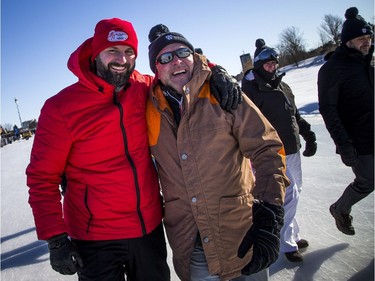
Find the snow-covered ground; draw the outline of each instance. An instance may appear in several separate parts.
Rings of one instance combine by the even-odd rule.
[[[289,263],[283,255],[270,267],[270,281],[346,281],[369,281],[374,280],[374,193],[361,201],[353,207],[354,226],[357,233],[353,236],[347,236],[338,231],[328,210],[329,206],[340,196],[344,189],[354,177],[351,169],[343,165],[338,155],[336,155],[333,143],[318,112],[316,85],[317,72],[321,65],[321,59],[317,58],[296,69],[286,69],[287,73],[283,80],[290,85],[296,97],[296,101],[304,118],[310,123],[317,136],[318,150],[315,156],[302,159],[304,184],[297,215],[301,230],[302,237],[308,240],[310,245],[303,253],[305,262],[299,263]],[[28,163],[33,138],[26,140],[17,141],[1,148],[1,281],[8,281],[13,280],[18,281],[77,280],[77,276],[63,276],[52,270],[49,264],[48,250],[45,242],[37,241],[31,209],[28,204],[28,189],[26,185],[25,169]],[[169,250],[169,261],[172,271],[172,281],[177,281],[171,261],[171,253]]]

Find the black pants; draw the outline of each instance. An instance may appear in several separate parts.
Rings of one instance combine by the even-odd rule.
[[[352,168],[355,175],[354,181],[347,186],[341,197],[337,200],[336,204],[336,208],[340,213],[349,214],[351,213],[352,207],[354,205],[358,202],[366,197],[374,191],[374,154],[370,155],[359,155],[357,163]]]
[[[167,256],[166,244],[162,224],[160,224],[152,233],[140,238],[104,241],[92,241],[72,240],[76,244],[83,261],[84,267],[78,270],[79,281],[124,281],[126,276],[128,281],[170,281],[170,271],[166,260]]]

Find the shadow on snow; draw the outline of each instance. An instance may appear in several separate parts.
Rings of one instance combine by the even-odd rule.
[[[10,268],[24,266],[37,263],[43,262],[49,259],[48,258],[40,259],[40,257],[48,253],[48,249],[46,241],[36,241],[26,245],[9,251],[4,253],[3,251],[1,254],[1,271]],[[33,227],[5,237],[1,237],[1,243],[5,242],[9,240],[13,239],[31,232],[35,231],[35,227]]]

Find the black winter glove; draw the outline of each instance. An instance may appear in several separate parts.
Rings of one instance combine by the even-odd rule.
[[[303,153],[303,156],[308,157],[314,156],[317,150],[317,146],[315,133],[311,131],[308,131],[303,137],[306,142],[305,147],[305,149]]]
[[[223,109],[227,111],[234,110],[237,108],[238,104],[242,103],[243,99],[242,95],[241,88],[235,79],[227,73],[225,69],[219,65],[215,65],[215,66],[211,68],[212,74],[210,81],[210,88],[211,92],[220,104]]]
[[[342,161],[346,166],[351,167],[355,165],[358,159],[358,157],[357,153],[355,149],[351,143],[346,143],[343,145],[341,145],[337,147],[342,160]]]
[[[53,269],[61,274],[66,275],[72,275],[76,273],[78,268],[83,266],[82,260],[77,251],[76,247],[68,238],[66,234],[55,236],[48,240],[48,246],[50,254],[50,263]]]
[[[257,200],[254,200],[253,211],[253,223],[240,245],[237,254],[239,258],[243,258],[253,245],[253,256],[250,262],[242,269],[241,273],[244,275],[249,275],[254,274],[268,267],[276,261],[279,255],[280,243],[280,230],[283,225],[284,211],[283,207]]]
[[[317,150],[317,143],[315,142],[306,142],[305,146],[305,150],[303,152],[303,156],[307,157],[311,157],[311,156],[315,155],[315,154]]]

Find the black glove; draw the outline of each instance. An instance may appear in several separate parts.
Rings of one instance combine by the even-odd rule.
[[[242,103],[243,100],[241,88],[235,79],[227,73],[225,69],[219,65],[215,65],[215,66],[211,68],[212,74],[210,81],[210,88],[211,92],[220,104],[223,109],[227,111],[234,110],[237,108],[238,104]]]
[[[239,258],[243,258],[253,245],[253,256],[251,260],[240,272],[244,275],[249,275],[254,274],[268,267],[276,261],[279,255],[280,243],[280,231],[284,222],[284,207],[257,200],[254,200],[253,211],[253,223],[244,238],[239,247],[237,255]]]
[[[66,275],[72,275],[76,273],[78,268],[83,266],[82,260],[77,251],[76,247],[68,238],[66,234],[55,236],[48,240],[48,246],[50,254],[50,263],[53,269],[61,274]]]
[[[317,146],[315,133],[311,131],[308,131],[303,137],[306,142],[305,146],[305,150],[303,152],[303,156],[308,157],[314,156],[317,150]]]
[[[343,145],[338,146],[338,151],[341,157],[343,163],[347,166],[351,167],[355,165],[358,159],[358,157],[357,153],[355,149],[351,143],[346,143]]]

